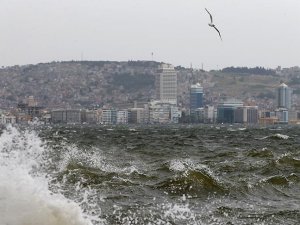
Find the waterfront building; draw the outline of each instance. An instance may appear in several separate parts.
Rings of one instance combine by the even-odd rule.
[[[277,106],[278,108],[282,108],[291,109],[291,99],[292,90],[284,83],[282,83],[278,86],[277,91]]]
[[[266,111],[264,110],[259,113],[260,114],[259,119],[259,124],[264,125],[273,125],[279,123],[278,113],[277,112],[277,116],[275,111]]]
[[[129,108],[128,117],[128,122],[134,124],[138,124],[147,123],[148,119],[148,116],[145,109],[143,108],[131,108],[130,110]]]
[[[179,123],[179,118],[181,118],[181,112],[177,106],[171,106],[170,109],[170,122],[173,123]]]
[[[256,106],[250,106],[248,107],[247,108],[247,121],[245,121],[249,124],[254,124],[258,123],[259,114],[258,111],[258,107]]]
[[[289,119],[288,117],[289,122],[287,123],[292,124],[299,124],[300,122],[300,115],[299,111],[291,110],[288,112]]]
[[[97,112],[94,110],[85,110],[87,111],[83,111],[84,117],[83,119],[82,117],[82,121],[85,122],[89,124],[94,124],[98,123],[98,121]]]
[[[46,124],[50,124],[51,122],[51,112],[44,112],[41,118],[41,121],[45,122],[43,123]]]
[[[203,106],[203,87],[198,83],[194,85],[191,85],[190,90],[190,111],[192,115],[194,113],[196,109],[204,107]]]
[[[220,123],[234,123],[235,121],[235,112],[236,108],[244,106],[242,105],[244,104],[240,101],[233,99],[225,102],[221,103],[217,106],[217,122]]]
[[[74,124],[78,124],[82,123],[82,111],[79,109],[57,109],[51,111],[51,117],[52,123],[61,123]]]
[[[117,124],[128,124],[128,110],[120,110],[118,111],[117,112]]]
[[[162,124],[171,122],[170,121],[170,108],[166,105],[151,105],[150,110],[150,123],[157,123]]]
[[[52,110],[51,113],[51,119],[52,123],[66,123],[66,110],[62,109],[54,109],[56,110]]]
[[[275,114],[278,119],[278,123],[280,123],[287,124],[289,121],[289,113],[287,109],[285,108],[280,108],[275,110]]]
[[[288,122],[289,124],[300,125],[300,112],[298,111],[289,111],[289,122]]]
[[[33,120],[33,118],[41,118],[42,114],[42,111],[43,107],[41,106],[37,106],[35,103],[31,102],[30,104],[26,103],[20,103],[17,105],[18,113],[20,114],[20,118],[24,119],[24,122],[27,122]]]
[[[66,122],[71,124],[75,123],[78,124],[82,123],[82,119],[81,117],[82,113],[80,109],[69,109],[67,110],[66,111]]]
[[[259,118],[259,124],[266,126],[267,125],[273,125],[277,123],[278,123],[278,118],[276,117],[263,117]]]
[[[117,111],[114,109],[102,109],[101,120],[100,120],[102,124],[116,124],[117,122]]]
[[[192,110],[191,118],[191,122],[202,123],[204,122],[205,111],[204,108],[196,108],[196,110],[195,108],[193,112]]]
[[[149,122],[152,123],[166,124],[167,123],[178,123],[179,119],[181,116],[180,110],[178,108],[175,102],[171,102],[167,100],[165,101],[151,101],[149,104]]]
[[[245,123],[246,118],[245,115],[245,111],[243,107],[239,107],[235,109],[234,112],[234,122],[237,123]]]
[[[241,123],[254,124],[258,123],[258,107],[256,106],[241,106],[243,107],[238,107],[235,109],[234,116],[235,123]]]
[[[206,105],[204,108],[204,123],[213,123],[215,120],[214,109],[215,111],[214,106],[210,106]]]
[[[156,76],[155,84],[156,88],[156,99],[162,101],[168,101],[177,104],[177,74],[173,66],[169,64],[162,64],[159,69],[158,73]]]
[[[270,111],[262,111],[260,114],[260,118],[271,118],[276,116],[275,113],[276,112]]]

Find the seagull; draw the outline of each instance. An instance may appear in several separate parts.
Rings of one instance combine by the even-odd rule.
[[[214,28],[218,33],[220,37],[221,41],[222,39],[220,32],[213,23],[213,19],[212,16],[209,11],[205,8],[205,9],[209,15],[210,17],[211,23],[208,24],[209,26]]]

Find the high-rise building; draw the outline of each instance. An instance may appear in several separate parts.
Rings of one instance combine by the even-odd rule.
[[[156,96],[157,100],[166,101],[172,102],[177,104],[177,74],[173,66],[169,64],[162,64],[159,69],[158,73],[156,77]]]
[[[291,96],[292,92],[291,90],[286,84],[282,83],[282,85],[281,83],[277,89],[277,106],[278,108],[282,108],[291,109]]]
[[[225,102],[218,104],[217,109],[217,122],[220,123],[234,123],[235,121],[235,112],[236,108],[244,106],[243,105],[243,103],[235,99],[232,99]]]
[[[204,107],[203,106],[203,87],[198,83],[194,85],[191,85],[190,92],[190,108],[191,112],[194,112],[196,109]]]
[[[234,114],[234,122],[237,123],[241,123],[254,124],[258,123],[258,107],[256,106],[242,106],[236,108]]]

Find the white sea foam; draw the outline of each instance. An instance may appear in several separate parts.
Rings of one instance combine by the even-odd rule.
[[[286,140],[286,139],[291,138],[287,135],[281,134],[279,133],[277,133],[271,136],[267,136],[260,138],[258,138],[258,140],[262,140],[267,139],[271,137],[273,137]]]
[[[277,133],[277,134],[274,135],[274,136],[279,138],[282,139],[287,139],[290,137],[287,135],[285,135]]]
[[[115,173],[129,175],[133,173],[144,174],[143,169],[146,166],[141,162],[137,161],[131,162],[131,165],[121,165],[115,161],[114,156],[106,155],[107,153],[98,148],[94,147],[89,151],[83,151],[79,149],[76,145],[69,145],[62,143],[61,145],[64,149],[64,155],[58,165],[60,171],[65,170],[68,164],[72,161],[83,163],[87,166],[94,168],[100,169],[102,171],[109,173]]]
[[[191,163],[191,161],[182,160],[178,159],[175,159],[170,161],[169,169],[173,171],[182,172],[186,170],[186,165],[189,163]]]
[[[188,220],[190,224],[196,224],[197,220],[196,218],[196,214],[191,210],[188,204],[167,204],[163,206],[164,219],[165,218],[173,218],[171,219],[176,220],[183,221]]]
[[[174,159],[169,162],[169,169],[175,172],[185,172],[188,170],[198,170],[207,172],[209,175],[213,175],[213,173],[209,168],[209,167],[205,165],[195,161],[191,159]]]
[[[0,137],[0,224],[11,225],[92,225],[91,221],[87,219],[79,205],[73,201],[69,200],[62,195],[53,193],[49,190],[48,183],[47,174],[42,173],[43,169],[43,164],[48,162],[43,161],[43,155],[45,149],[41,140],[35,132],[29,131],[20,131],[12,126],[5,129]]]

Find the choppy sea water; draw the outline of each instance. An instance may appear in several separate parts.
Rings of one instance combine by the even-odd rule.
[[[170,225],[205,224],[300,224],[300,129],[296,127],[268,128],[248,128],[208,126],[137,127],[69,126],[50,126],[48,127],[8,127],[2,130],[0,137],[0,225],[87,225],[110,224],[165,224]]]

